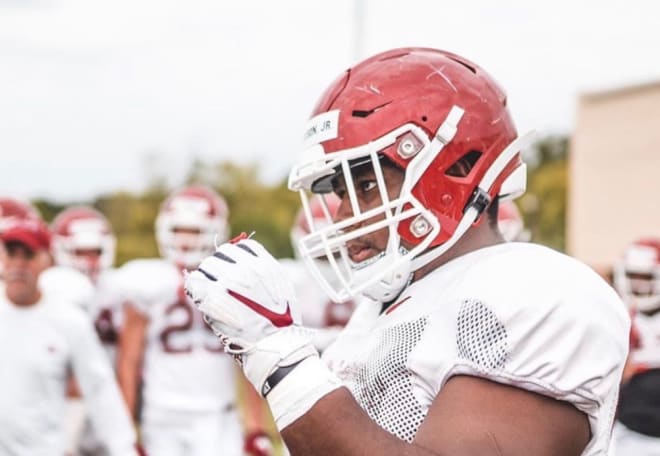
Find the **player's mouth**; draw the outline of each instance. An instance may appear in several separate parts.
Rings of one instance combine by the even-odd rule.
[[[349,257],[353,263],[359,264],[375,256],[381,252],[376,249],[368,242],[359,241],[357,242],[349,242],[347,246]]]
[[[6,270],[4,276],[4,280],[8,283],[17,283],[15,282],[22,283],[27,282],[28,278],[29,278],[29,274],[24,271],[18,270]]]

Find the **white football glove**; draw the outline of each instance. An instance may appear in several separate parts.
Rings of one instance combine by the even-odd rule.
[[[196,271],[186,274],[185,289],[206,320],[223,342],[226,351],[234,355],[241,365],[247,378],[263,396],[267,395],[273,385],[268,382],[269,377],[279,368],[293,366],[309,356],[319,356],[312,344],[313,331],[302,327],[300,313],[294,290],[279,262],[259,243],[243,235],[218,247],[215,254],[204,259]]]

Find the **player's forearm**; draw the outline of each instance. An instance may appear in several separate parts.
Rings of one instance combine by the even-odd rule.
[[[140,314],[130,305],[125,305],[125,319],[119,341],[119,348],[117,358],[117,373],[120,389],[130,413],[131,417],[135,418],[137,410],[137,400],[139,384],[139,374],[142,364],[142,355],[144,344],[147,321],[147,319]]]
[[[131,417],[135,419],[137,415],[137,402],[138,382],[137,369],[127,366],[125,361],[123,367],[120,363],[118,370],[118,381],[120,390],[127,408]]]
[[[347,389],[340,388],[320,399],[309,411],[283,430],[281,434],[292,456],[305,455],[326,456],[391,455],[422,456],[443,456],[442,453],[429,451],[419,446],[402,441],[382,429],[371,420],[355,401]]]

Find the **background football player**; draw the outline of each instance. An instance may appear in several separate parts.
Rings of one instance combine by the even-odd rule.
[[[630,353],[619,398],[618,421],[614,433],[615,455],[620,456],[642,456],[660,454],[660,238],[647,238],[634,241],[626,248],[622,260],[614,267],[614,285],[622,297],[632,315],[632,325],[630,341]]]
[[[333,219],[301,240],[298,248],[334,300],[364,296],[345,329],[319,360],[308,329],[300,326],[300,309],[279,263],[256,241],[243,236],[221,246],[187,277],[186,288],[230,351],[240,358],[245,375],[266,398],[291,454],[358,455],[492,454],[554,456],[607,454],[618,390],[628,346],[629,319],[616,293],[588,266],[550,249],[529,243],[504,242],[497,225],[498,201],[518,197],[525,189],[525,167],[519,153],[529,136],[519,137],[507,107],[507,96],[489,74],[471,61],[446,51],[407,47],[377,54],[341,74],[323,93],[304,132],[308,159],[292,168],[288,185],[307,201],[311,193],[335,193],[342,201]],[[328,261],[337,279],[326,281],[316,265]]]
[[[115,257],[116,241],[111,225],[105,216],[94,208],[86,206],[78,206],[65,209],[56,216],[51,225],[53,236],[53,253],[55,264],[60,268],[52,268],[47,274],[46,286],[52,289],[55,285],[49,286],[49,282],[58,283],[60,288],[66,287],[71,290],[75,288],[73,271],[84,274],[93,285],[92,295],[86,304],[85,309],[94,326],[111,364],[114,369],[118,333],[121,326],[123,299],[119,291],[120,284],[117,279],[117,273],[113,266]],[[103,454],[103,448],[94,431],[90,420],[86,420],[80,435],[78,452],[83,455],[96,455]]]
[[[162,456],[192,456],[241,455],[243,447],[243,434],[237,410],[237,373],[231,359],[185,294],[183,287],[183,270],[195,268],[203,257],[213,251],[215,239],[221,242],[228,237],[228,211],[225,201],[211,189],[203,186],[190,186],[174,192],[163,203],[155,223],[157,241],[162,258],[130,261],[121,268],[122,288],[126,302],[118,356],[118,372],[123,394],[134,417],[138,411],[138,391],[142,389],[142,408],[140,412],[141,436],[147,454]],[[263,439],[263,434],[251,433],[250,440]]]

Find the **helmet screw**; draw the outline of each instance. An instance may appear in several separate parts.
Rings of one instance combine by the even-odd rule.
[[[423,236],[428,233],[432,229],[429,223],[422,215],[418,215],[411,224],[411,231],[414,236],[419,238]]]
[[[447,207],[451,205],[453,200],[453,199],[450,194],[445,194],[441,196],[441,203],[445,206]]]
[[[407,138],[402,140],[399,144],[397,149],[397,153],[403,158],[409,158],[416,154],[417,152],[415,144],[411,139]]]

